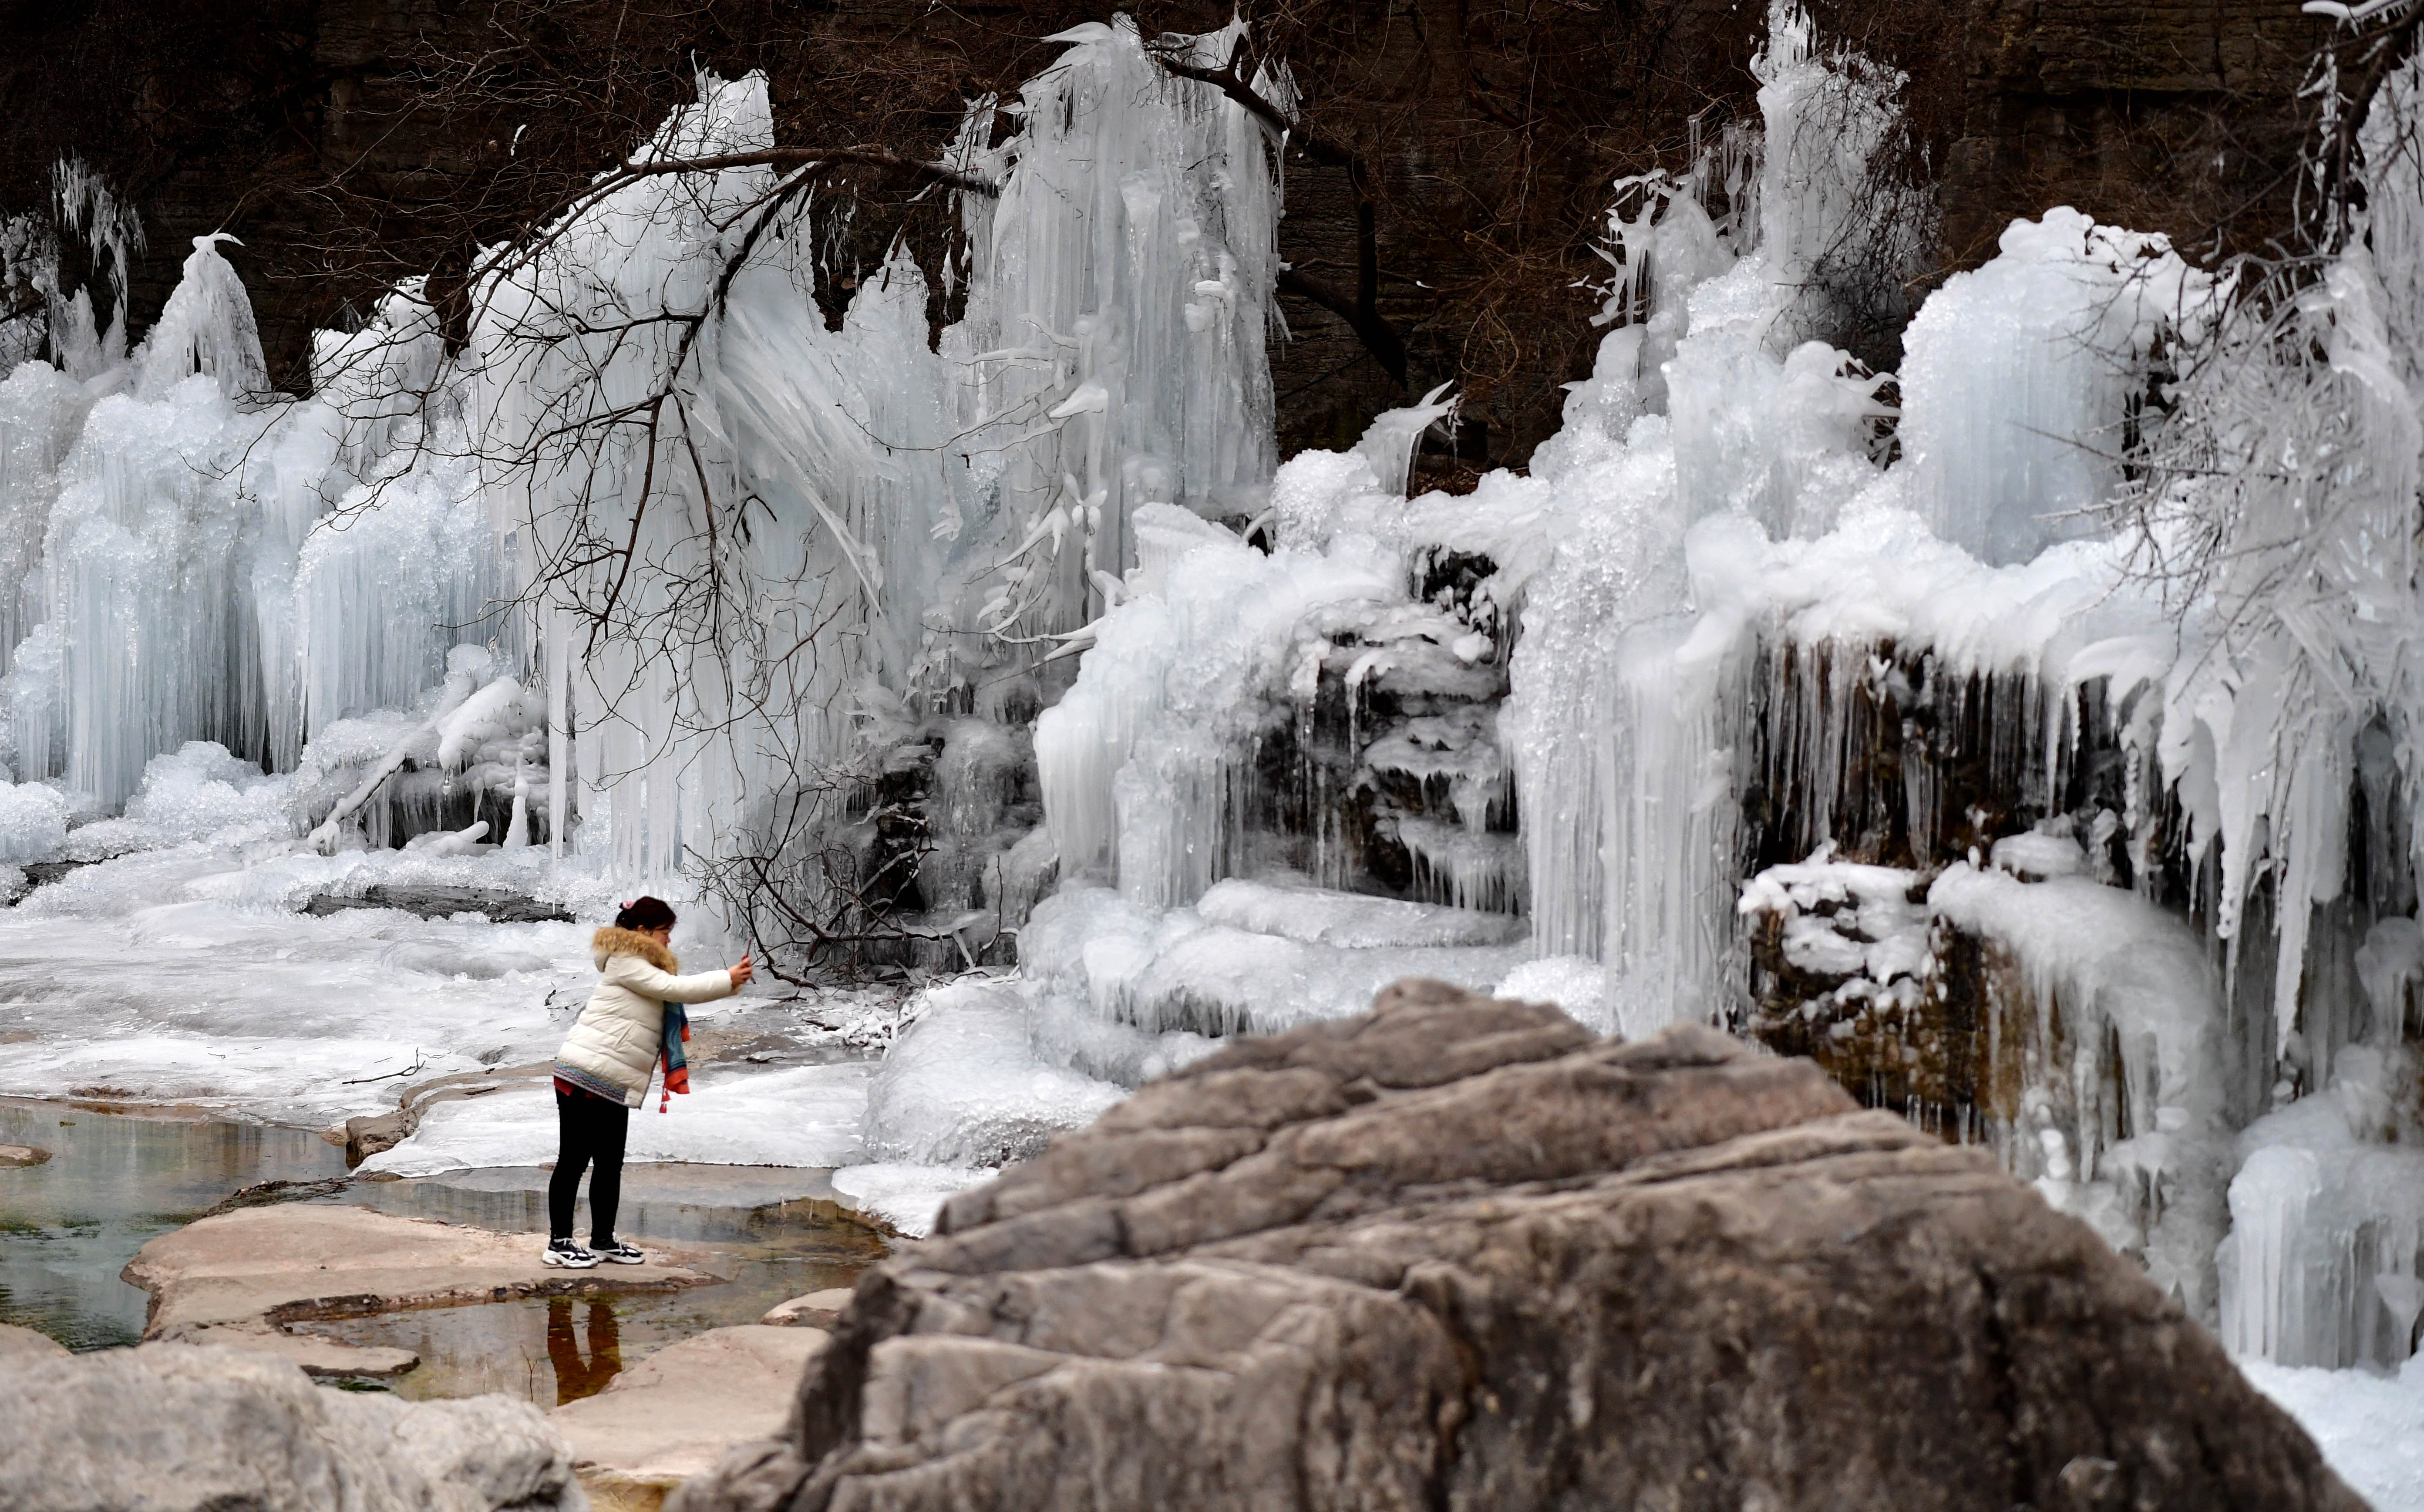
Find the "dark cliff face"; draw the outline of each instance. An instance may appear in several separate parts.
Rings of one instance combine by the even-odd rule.
[[[299,390],[311,331],[361,311],[395,278],[426,273],[441,296],[477,243],[502,235],[617,154],[691,92],[694,68],[768,72],[786,142],[885,146],[923,157],[948,140],[966,98],[1013,88],[1058,51],[1041,39],[1105,10],[1075,0],[1035,0],[941,9],[898,0],[804,6],[767,0],[269,0],[235,8],[191,0],[101,0],[0,7],[0,209],[39,202],[56,157],[75,151],[139,205],[151,243],[131,296],[137,333],[165,300],[193,235],[224,229],[247,243],[232,257],[253,292],[274,374]],[[1424,482],[1524,458],[1556,426],[1563,383],[1589,370],[1597,237],[1614,178],[1675,167],[1752,103],[1747,62],[1764,36],[1763,8],[1748,0],[1604,0],[1538,7],[1473,0],[1299,0],[1253,17],[1257,38],[1292,66],[1313,125],[1358,157],[1377,231],[1379,311],[1405,341],[1402,388],[1339,316],[1293,294],[1281,298],[1291,339],[1273,346],[1283,451],[1348,442],[1375,412],[1453,379],[1470,399],[1461,457],[1426,458]],[[2257,247],[2283,231],[2304,116],[2297,95],[2320,25],[2270,0],[1925,0],[1891,8],[1828,0],[1816,8],[1821,35],[1905,70],[1914,149],[1940,189],[1941,272],[1983,262],[2007,221],[2061,203],[2175,239],[2206,255]],[[1358,275],[1355,174],[1291,153],[1282,254],[1307,275],[1351,294]],[[827,294],[837,310],[853,269],[904,230],[928,260],[943,255],[943,212],[879,176],[851,182],[871,207]],[[1156,0],[1129,8],[1147,33],[1218,25],[1229,10],[1207,0]],[[1892,329],[1845,333],[1856,353],[1883,367],[1900,358]]]

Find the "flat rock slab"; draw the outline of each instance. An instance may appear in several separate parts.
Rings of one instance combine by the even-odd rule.
[[[853,1293],[849,1288],[835,1288],[815,1292],[783,1302],[764,1314],[760,1322],[771,1326],[829,1329],[837,1324],[841,1315],[848,1308]]]
[[[147,1339],[177,1339],[203,1330],[542,1296],[662,1292],[711,1282],[716,1277],[665,1262],[576,1270],[546,1267],[539,1259],[545,1238],[398,1217],[355,1206],[297,1204],[236,1210],[205,1218],[147,1243],[123,1271],[124,1279],[152,1295]]]
[[[403,1375],[420,1364],[420,1356],[409,1350],[391,1346],[358,1345],[337,1339],[288,1332],[268,1323],[257,1322],[211,1326],[189,1326],[180,1329],[176,1338],[183,1343],[245,1350],[275,1356],[303,1370],[308,1375],[324,1377],[384,1377]]]
[[[396,909],[427,918],[448,918],[462,913],[478,913],[497,923],[573,922],[573,915],[563,906],[500,890],[455,887],[375,884],[358,895],[322,893],[312,896],[303,911],[310,915],[324,916],[354,909]]]
[[[0,1144],[0,1169],[18,1169],[36,1166],[46,1162],[52,1158],[52,1152],[43,1148],[24,1145]]]
[[[295,1366],[259,1353],[151,1343],[0,1370],[0,1504],[12,1512],[577,1512],[586,1504],[561,1436],[526,1402],[494,1394],[458,1402],[407,1403],[386,1393],[353,1393],[316,1387]]]
[[[1600,1041],[1552,1008],[1480,998],[1438,982],[1399,982],[1363,1017],[1237,1042],[1141,1090],[1083,1131],[946,1204],[934,1239],[905,1246],[863,1277],[781,1434],[737,1449],[679,1492],[679,1512],[986,1512],[1186,1508],[1190,1512],[1658,1508],[1666,1512],[2363,1512],[2300,1428],[2246,1383],[2211,1337],[2132,1265],[1975,1148],[1957,1148],[1858,1106],[1819,1070],[1692,1025],[1633,1044]]]
[[[828,1334],[814,1328],[748,1325],[713,1329],[662,1348],[614,1377],[600,1393],[556,1408],[549,1419],[570,1443],[573,1462],[597,1499],[621,1506],[646,1505],[713,1464],[736,1444],[779,1432],[806,1365],[826,1347]]]
[[[12,1325],[0,1324],[0,1371],[19,1367],[42,1360],[67,1357],[71,1352],[66,1346],[35,1330]]]

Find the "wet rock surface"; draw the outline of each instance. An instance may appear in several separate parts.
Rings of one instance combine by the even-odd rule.
[[[2245,1384],[2213,1340],[2127,1263],[1977,1151],[1952,1146],[1856,1105],[1818,1069],[1688,1025],[1637,1043],[1599,1042],[1555,1010],[1407,981],[1361,1018],[1234,1045],[1141,1090],[1085,1131],[948,1205],[937,1233],[865,1275],[780,1436],[738,1449],[678,1495],[682,1509],[1235,1507],[2107,1508],[2361,1508],[2299,1428]]]
[[[237,1210],[204,1218],[147,1244],[125,1268],[124,1280],[152,1295],[145,1338],[227,1346],[271,1354],[315,1375],[380,1376],[409,1370],[417,1361],[410,1351],[284,1332],[280,1325],[306,1320],[538,1296],[662,1292],[711,1282],[715,1277],[653,1257],[647,1265],[571,1270],[546,1267],[539,1259],[545,1239],[405,1218],[357,1207],[297,1203]]]
[[[295,1366],[254,1353],[174,1344],[25,1362],[0,1356],[0,1504],[15,1512],[311,1512],[340,1507],[360,1512],[483,1512],[495,1508],[571,1510],[584,1506],[564,1439],[530,1405],[499,1395],[427,1405],[318,1388]]]
[[[826,1345],[827,1335],[815,1328],[746,1325],[716,1329],[664,1347],[614,1377],[599,1393],[558,1407],[549,1418],[569,1441],[576,1470],[598,1501],[617,1505],[648,1504],[711,1465],[737,1443],[779,1433],[802,1372]]]

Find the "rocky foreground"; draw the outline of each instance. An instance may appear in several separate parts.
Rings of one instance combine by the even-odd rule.
[[[1856,1105],[1819,1070],[1693,1026],[1632,1044],[1598,1041],[1555,1010],[1408,981],[1361,1018],[1236,1044],[1160,1082],[947,1209],[935,1239],[904,1247],[843,1298],[818,1293],[743,1327],[676,1345],[552,1419],[506,1397],[420,1405],[314,1387],[292,1359],[168,1342],[69,1360],[40,1339],[0,1336],[0,1512],[321,1507],[457,1512],[584,1505],[584,1492],[639,1507],[742,1435],[756,1435],[674,1492],[680,1512],[1636,1508],[1671,1512],[2365,1512],[2293,1422],[2250,1389],[2209,1335],[2081,1224],[2056,1214],[1981,1151],[1954,1148]],[[282,1317],[412,1260],[414,1233],[329,1254],[263,1254],[264,1220],[228,1214],[135,1266],[157,1290],[159,1332],[252,1345]],[[466,1250],[481,1287],[521,1285]],[[314,1224],[372,1221],[312,1208]]]
[[[340,1508],[354,1512],[580,1512],[588,1505],[559,1435],[535,1408],[499,1395],[460,1402],[408,1403],[379,1393],[352,1393],[318,1387],[295,1365],[249,1350],[155,1343],[81,1357],[0,1361],[0,1507],[9,1512],[318,1512]]]
[[[1088,1130],[949,1205],[937,1234],[869,1272],[805,1377],[785,1433],[737,1451],[678,1493],[681,1512],[1307,1508],[2097,1509],[2362,1509],[2298,1427],[2248,1386],[2206,1332],[2080,1223],[2056,1214],[1980,1150],[1954,1148],[1856,1105],[1810,1062],[1777,1058],[1696,1026],[1632,1044],[1598,1042],[1555,1011],[1412,981],[1387,991],[1368,1016],[1235,1045],[1140,1091]]]

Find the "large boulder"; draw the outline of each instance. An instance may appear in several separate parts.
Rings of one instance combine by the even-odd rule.
[[[1092,1127],[947,1206],[937,1233],[866,1274],[780,1437],[738,1450],[679,1494],[681,1512],[956,1509],[1282,1508],[2037,1509],[2362,1509],[2297,1426],[2247,1386],[2212,1340],[2130,1265],[1977,1150],[1954,1147],[1855,1104],[1815,1068],[1691,1026],[1636,1043],[1601,1042],[1555,1011],[1412,981],[1388,990],[1368,1016],[1236,1044],[1142,1090]]]
[[[154,1344],[65,1359],[0,1362],[0,1507],[9,1512],[317,1512],[335,1507],[353,1512],[582,1512],[588,1504],[575,1479],[565,1440],[532,1405],[498,1394],[454,1402],[411,1403],[382,1393],[351,1393],[316,1386],[295,1365],[255,1353],[176,1344]]]

